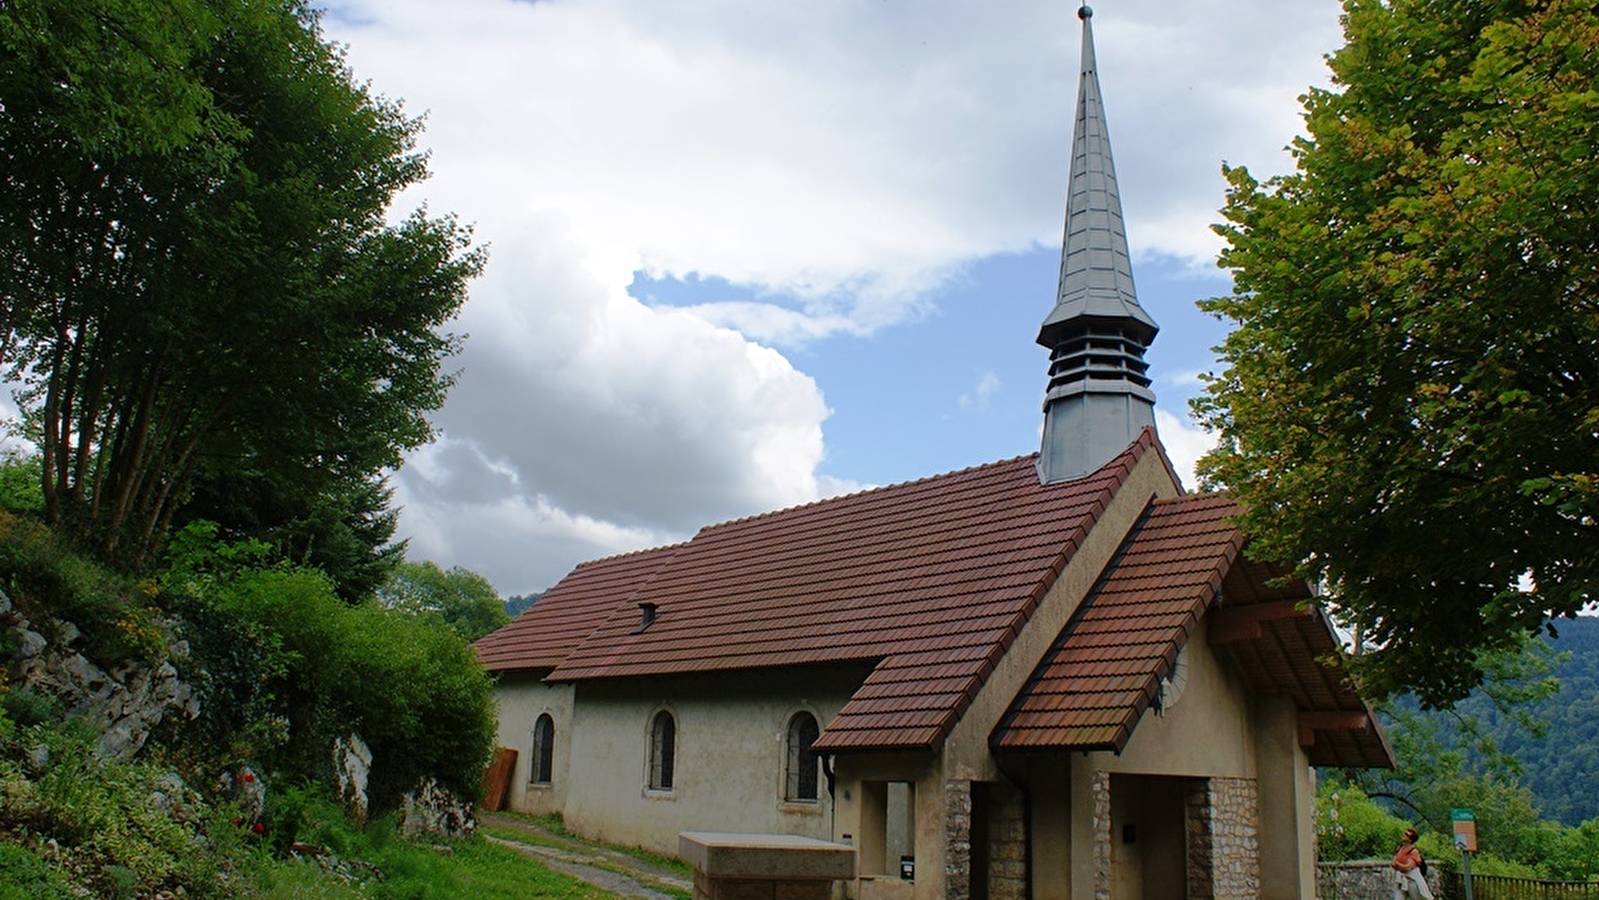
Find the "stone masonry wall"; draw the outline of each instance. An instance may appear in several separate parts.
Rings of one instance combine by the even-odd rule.
[[[1394,880],[1394,874],[1389,860],[1366,860],[1368,861],[1326,862],[1317,864],[1318,896],[1323,900],[1387,900],[1391,897]],[[1440,886],[1439,868],[1434,867],[1427,878],[1435,896],[1439,896]]]
[[[1258,837],[1258,798],[1256,781],[1245,778],[1211,778],[1209,783],[1212,841],[1212,870],[1215,900],[1257,900],[1260,894],[1260,871]]]
[[[1099,770],[1093,773],[1092,792],[1093,811],[1092,815],[1093,883],[1094,900],[1110,900],[1112,885],[1112,866],[1110,772]]]
[[[949,780],[945,786],[945,857],[944,876],[946,900],[970,900],[972,789],[972,782],[965,780]]]
[[[1210,786],[1207,780],[1190,780],[1187,785],[1185,800],[1185,838],[1187,854],[1187,897],[1191,900],[1214,900],[1213,869],[1213,840]]]
[[[988,801],[987,844],[989,881],[988,886],[988,900],[1025,900],[1027,893],[1027,876],[1025,803],[1020,792],[1006,785],[989,783],[984,785]]]

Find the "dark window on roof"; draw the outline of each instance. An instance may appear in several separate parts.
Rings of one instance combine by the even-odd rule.
[[[533,784],[546,785],[551,783],[553,770],[554,724],[551,716],[547,713],[539,715],[534,725],[533,733],[530,780]]]
[[[649,785],[650,789],[666,791],[673,788],[675,760],[675,720],[669,712],[663,711],[657,713],[652,722],[651,731]]]
[[[816,718],[807,712],[801,712],[792,717],[787,730],[786,751],[786,800],[813,801],[818,800],[818,759],[812,748],[819,735],[819,727]]]

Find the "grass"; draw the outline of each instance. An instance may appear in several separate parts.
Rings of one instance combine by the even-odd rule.
[[[614,895],[580,880],[554,871],[514,851],[480,839],[454,844],[451,854],[442,854],[426,846],[406,844],[401,852],[388,856],[386,870],[391,872],[388,879],[372,888],[370,896],[379,900],[524,900],[531,897],[540,900],[612,900]]]
[[[598,844],[584,839],[569,831],[558,814],[535,817],[513,812],[497,814],[518,823],[514,825],[496,825],[480,821],[479,832],[485,835],[510,842],[573,852],[590,851],[585,863],[604,870],[641,879],[654,889],[684,900],[690,900],[691,893],[677,886],[655,879],[633,867],[611,860],[606,853],[624,855],[685,881],[692,881],[692,869],[680,860],[640,848]]]

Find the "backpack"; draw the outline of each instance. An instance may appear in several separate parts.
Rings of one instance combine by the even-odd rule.
[[[1418,868],[1423,878],[1428,877],[1428,867],[1424,858],[1420,857],[1418,852]]]

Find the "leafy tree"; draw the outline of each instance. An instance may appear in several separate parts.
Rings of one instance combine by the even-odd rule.
[[[0,509],[15,513],[37,514],[43,507],[43,499],[40,487],[41,479],[40,461],[37,455],[24,455],[12,453],[0,454]]]
[[[425,157],[414,149],[420,123],[356,83],[336,50],[320,39],[315,15],[302,0],[171,0],[151,5],[118,0],[72,0],[65,4],[20,3],[0,7],[0,160],[0,345],[41,453],[44,518],[101,555],[136,567],[148,563],[199,484],[282,490],[294,510],[271,525],[292,531],[326,512],[323,499],[357,497],[407,450],[432,437],[425,413],[439,406],[452,378],[440,368],[459,340],[439,330],[454,316],[484,258],[454,219],[418,212],[393,225],[384,218],[392,196],[426,175]],[[118,93],[152,67],[159,76],[148,88]],[[47,37],[53,28],[69,38],[61,49]]]
[[[513,595],[505,599],[505,610],[509,617],[513,619],[533,606],[542,596],[542,592],[521,595]]]
[[[1383,693],[1412,690],[1430,707],[1458,701],[1483,679],[1483,651],[1507,647],[1554,616],[1573,614],[1594,598],[1599,565],[1599,290],[1599,53],[1599,15],[1582,0],[1345,0],[1346,45],[1329,59],[1337,88],[1306,93],[1308,136],[1295,141],[1296,172],[1261,184],[1244,168],[1229,168],[1221,264],[1234,275],[1233,293],[1201,304],[1237,326],[1219,349],[1225,367],[1194,407],[1221,442],[1201,464],[1206,481],[1234,489],[1245,509],[1241,523],[1258,554],[1292,565],[1329,587],[1343,619],[1362,630],[1372,648],[1359,665],[1366,685]]]
[[[379,600],[391,608],[416,613],[427,613],[439,616],[467,641],[473,641],[499,628],[510,620],[504,602],[490,582],[479,574],[458,566],[444,570],[431,561],[417,562],[406,561],[397,565],[388,581],[378,591]]]
[[[398,516],[390,504],[393,492],[382,475],[342,478],[328,472],[297,472],[301,478],[288,480],[265,473],[253,478],[238,475],[208,480],[196,485],[191,498],[178,513],[176,526],[199,522],[215,523],[222,538],[233,541],[255,538],[270,544],[279,558],[321,570],[332,579],[340,596],[351,603],[373,596],[403,557],[404,542],[391,543]]]

